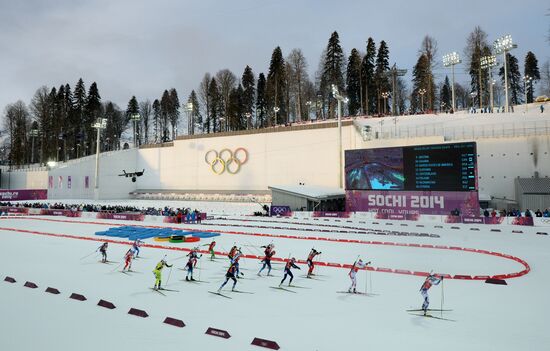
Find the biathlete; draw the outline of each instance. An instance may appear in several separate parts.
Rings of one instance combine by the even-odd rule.
[[[193,277],[193,269],[196,265],[197,260],[201,257],[203,256],[201,255],[199,256],[196,248],[188,254],[189,259],[186,265],[187,270],[186,281],[196,281]]]
[[[228,257],[230,261],[230,264],[233,260],[233,256],[234,257],[238,249],[237,246],[233,246],[228,254]]]
[[[426,315],[429,304],[429,300],[428,291],[433,285],[439,285],[439,283],[443,280],[443,276],[437,277],[435,275],[431,274],[426,277],[426,278],[420,289],[421,294],[424,299],[422,307],[425,316]]]
[[[134,258],[137,258],[139,255],[140,249],[139,249],[142,243],[144,242],[139,239],[136,239],[133,244],[132,246],[132,250],[134,255]]]
[[[214,260],[215,258],[215,254],[214,250],[216,243],[216,241],[214,240],[209,244],[208,251],[210,254],[210,260]]]
[[[168,265],[166,261],[163,259],[158,263],[153,271],[155,278],[155,284],[154,289],[157,290],[161,290],[162,270],[165,267],[172,267],[172,265]]]
[[[291,268],[301,269],[295,264],[296,260],[295,258],[291,258],[291,259],[287,261],[284,270],[284,276],[279,285],[279,287],[283,284],[287,277],[288,276],[290,276],[289,284],[288,285],[290,286],[294,277],[291,271]]]
[[[226,277],[224,282],[222,284],[218,290],[218,294],[222,289],[225,286],[229,280],[230,279],[234,280],[233,281],[232,291],[234,291],[237,283],[237,280],[235,276],[236,272],[236,268],[234,264],[231,264],[229,268],[226,273],[225,277]]]
[[[108,242],[104,242],[98,249],[102,255],[102,263],[106,263],[107,261],[107,254]]]
[[[363,269],[372,262],[368,261],[370,262],[364,263],[363,263],[362,259],[359,259],[353,264],[349,273],[350,278],[352,282],[351,285],[348,290],[349,293],[356,293],[356,275],[359,269]]]
[[[274,248],[274,244],[270,244],[266,246],[262,246],[262,248],[265,248],[264,252],[265,256],[263,260],[260,262],[263,262],[263,265],[257,275],[261,277],[261,272],[267,267],[268,267],[268,271],[267,276],[270,276],[271,268],[272,270],[271,263],[271,258],[274,256],[275,252]]]
[[[125,261],[125,265],[123,269],[124,272],[126,269],[127,268],[129,272],[131,269],[131,263],[134,256],[134,253],[132,249],[129,249],[125,255],[124,257]]]
[[[235,266],[236,270],[235,275],[236,273],[236,278],[240,278],[240,275],[243,275],[244,277],[244,273],[240,272],[239,265],[239,261],[242,255],[242,252],[240,248],[238,248],[234,255],[232,261],[231,259],[231,264]]]
[[[307,263],[309,268],[307,275],[307,278],[310,278],[311,275],[314,275],[313,272],[315,266],[314,265],[313,258],[314,260],[315,256],[319,255],[323,252],[316,251],[313,247],[307,259]]]

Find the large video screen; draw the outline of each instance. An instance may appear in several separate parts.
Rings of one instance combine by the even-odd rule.
[[[477,162],[476,143],[472,142],[466,143],[457,143],[413,146],[370,149],[350,150],[345,151],[345,170],[346,190],[383,190],[406,191],[473,191],[477,190],[476,174]]]

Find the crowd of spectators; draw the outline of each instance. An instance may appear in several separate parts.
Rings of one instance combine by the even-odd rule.
[[[25,202],[10,203],[12,202],[0,202],[0,207],[17,207],[30,208],[45,209],[66,210],[88,212],[100,212],[123,213],[138,213],[146,215],[165,216],[173,216],[178,217],[178,220],[190,216],[195,216],[200,217],[198,209],[192,210],[189,208],[172,208],[168,207],[160,208],[148,207],[146,208],[133,206],[113,205],[85,204],[44,203],[34,202],[31,203]]]
[[[521,210],[516,209],[512,209],[508,211],[504,209],[498,211],[494,210],[494,209],[490,211],[486,208],[483,212],[484,217],[496,217],[497,215],[501,217],[523,217],[521,216],[529,217],[550,217],[550,210],[546,209],[542,212],[539,208],[534,212],[528,209],[527,209],[522,214]]]

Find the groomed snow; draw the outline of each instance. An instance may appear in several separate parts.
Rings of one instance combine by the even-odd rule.
[[[236,215],[226,220],[207,221],[212,225],[194,225],[195,229],[342,238],[457,246],[495,251],[520,257],[528,262],[532,270],[525,276],[508,280],[508,286],[489,285],[481,281],[445,280],[443,285],[430,289],[431,308],[439,308],[444,291],[444,307],[453,310],[442,315],[457,322],[444,321],[409,315],[405,310],[420,307],[422,300],[418,290],[423,281],[422,277],[385,273],[358,273],[358,288],[364,291],[366,282],[374,296],[337,294],[349,286],[348,270],[339,268],[317,267],[318,281],[302,278],[307,266],[295,272],[295,284],[306,288],[295,288],[296,293],[270,289],[281,280],[281,264],[274,264],[274,277],[256,277],[259,261],[246,258],[240,263],[246,279],[240,280],[237,288],[254,294],[227,293],[232,300],[207,293],[218,288],[225,272],[226,260],[211,262],[204,255],[194,276],[210,283],[187,283],[183,281],[186,252],[143,247],[142,258],[134,261],[133,268],[140,273],[122,274],[115,265],[100,264],[97,253],[81,260],[101,244],[95,241],[37,235],[9,230],[17,229],[98,239],[94,232],[108,229],[112,224],[148,225],[147,223],[101,220],[69,219],[60,217],[5,218],[0,220],[0,264],[2,276],[11,276],[18,280],[15,284],[0,281],[0,328],[4,337],[0,338],[0,350],[98,350],[178,350],[190,348],[236,350],[262,350],[250,344],[254,336],[278,342],[282,350],[419,350],[435,347],[447,350],[490,350],[545,349],[550,341],[547,331],[548,293],[550,266],[549,236],[536,235],[536,228],[522,228],[525,234],[511,234],[512,227],[501,226],[503,233],[490,232],[489,226],[473,232],[464,224],[461,230],[451,230],[448,224],[441,229],[430,226],[415,229],[399,227],[396,220],[393,230],[439,234],[439,238],[304,231],[326,229],[318,224],[289,224],[298,220],[275,219],[285,225],[263,221],[241,223]],[[232,234],[223,234],[216,238],[218,248],[227,250],[234,244],[241,246],[245,254],[259,254],[260,246],[274,241],[278,257],[305,259],[312,246],[323,253],[319,260],[340,263],[352,263],[358,255],[373,262],[373,266],[458,274],[497,274],[518,271],[524,267],[511,260],[467,252],[357,244]],[[174,265],[168,282],[169,268],[163,272],[163,282],[180,292],[168,292],[163,296],[149,289],[153,284],[152,268],[165,254]],[[110,244],[109,259],[120,262],[128,245]],[[203,334],[208,327],[228,330],[232,337],[227,340]],[[187,327],[180,329],[161,323],[168,316],[182,319]],[[130,307],[144,309],[150,316],[144,319],[125,314]],[[109,310],[96,306],[99,299],[111,300],[118,308]],[[361,224],[356,221],[348,226],[387,229],[383,224]],[[80,302],[67,298],[72,292],[84,294],[89,300]],[[50,295],[43,291],[48,286],[59,288],[61,295]],[[249,225],[282,226],[297,229],[254,228]],[[32,290],[22,286],[28,279],[40,287]],[[190,244],[167,244],[162,245],[190,248]],[[333,219],[322,224],[339,225]],[[160,244],[150,239],[146,244]],[[209,238],[199,244],[209,244]]]

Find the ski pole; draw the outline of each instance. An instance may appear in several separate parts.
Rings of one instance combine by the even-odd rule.
[[[441,311],[441,317],[443,317],[443,313],[444,299],[444,280],[442,280],[441,283],[441,309],[440,307]]]
[[[170,278],[172,270],[172,267],[170,267],[170,270],[168,276],[167,281],[165,285],[166,286],[168,285]]]
[[[370,283],[370,287],[371,291],[369,292],[373,293],[372,277],[372,271],[369,275]]]
[[[97,250],[96,250],[91,253],[79,259],[82,260],[94,254],[95,253],[97,253]]]

